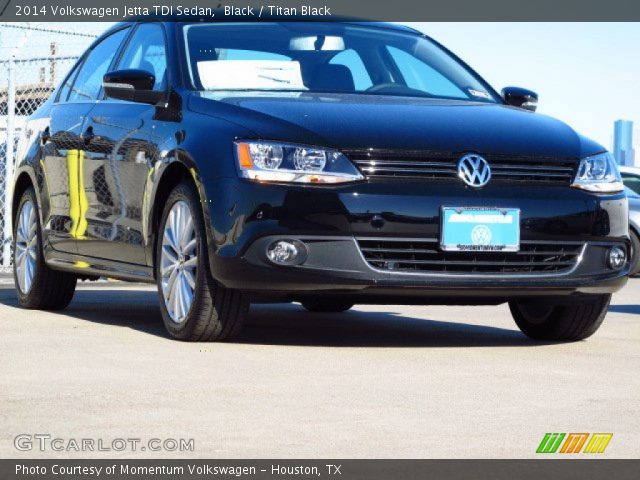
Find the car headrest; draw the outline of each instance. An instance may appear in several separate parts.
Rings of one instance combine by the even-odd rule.
[[[348,67],[343,65],[325,64],[319,66],[314,70],[314,74],[308,85],[312,89],[320,91],[335,92],[351,92],[355,91],[355,86],[352,74]]]
[[[147,71],[155,76],[157,75],[154,67],[152,63],[147,60],[143,59],[143,61],[142,59],[138,68],[141,70]],[[160,79],[155,79],[158,80]]]
[[[165,88],[166,78],[166,68],[164,72],[157,72],[155,66],[149,61],[143,59],[140,63],[139,69],[146,71],[153,74],[155,78],[154,90],[162,90]]]

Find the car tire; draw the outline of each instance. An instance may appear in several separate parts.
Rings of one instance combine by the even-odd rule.
[[[322,299],[309,299],[301,302],[302,306],[309,312],[322,313],[338,313],[346,311],[350,309],[354,306],[354,303],[348,300],[340,299],[320,298]]]
[[[155,260],[156,276],[162,316],[165,327],[173,338],[185,341],[230,341],[240,330],[249,309],[249,299],[240,291],[225,288],[213,279],[210,272],[204,221],[199,198],[191,184],[184,182],[177,185],[170,194],[166,202],[159,226]]]
[[[33,188],[28,188],[21,197],[14,223],[13,234],[13,272],[17,295],[20,306],[30,309],[53,310],[61,310],[68,306],[74,296],[77,280],[76,274],[53,270],[47,266],[44,259],[42,234],[37,199]]]
[[[631,242],[631,247],[630,270],[630,275],[633,276],[640,274],[640,238],[635,231],[631,230],[630,232]]]
[[[521,331],[531,338],[537,340],[569,342],[585,339],[595,333],[602,323],[606,315],[611,298],[609,293],[604,295],[592,295],[578,303],[566,305],[548,305],[544,302],[533,300],[509,302],[509,306],[514,319]]]

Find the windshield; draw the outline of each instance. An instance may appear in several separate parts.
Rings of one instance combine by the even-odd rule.
[[[287,23],[213,24],[185,25],[184,34],[189,72],[195,89],[206,91],[284,91],[303,92],[398,95],[495,102],[494,94],[480,79],[431,41],[418,35],[372,27],[334,23]]]

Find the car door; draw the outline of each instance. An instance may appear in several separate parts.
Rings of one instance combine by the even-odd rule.
[[[86,125],[87,143],[85,149],[84,182],[90,193],[86,217],[87,223],[87,234],[78,241],[78,251],[82,255],[140,265],[146,264],[146,254],[142,223],[143,202],[146,182],[157,156],[157,147],[162,129],[156,116],[157,108],[152,105],[106,98],[96,104],[89,114]],[[167,65],[165,36],[162,24],[146,23],[136,27],[113,70],[140,69],[152,73],[155,77],[154,91],[167,89]]]
[[[42,154],[43,171],[49,198],[49,216],[44,223],[45,234],[53,248],[63,252],[76,253],[76,239],[84,234],[83,208],[85,195],[82,188],[81,175],[84,142],[82,135],[87,116],[93,107],[98,95],[100,84],[96,79],[101,79],[100,72],[106,72],[119,46],[125,37],[127,28],[114,32],[92,47],[64,81],[58,93],[50,114],[49,125],[41,135],[43,141]]]

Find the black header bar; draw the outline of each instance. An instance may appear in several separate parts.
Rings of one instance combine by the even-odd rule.
[[[344,17],[382,21],[615,21],[640,21],[640,2],[633,0],[539,0],[525,2],[514,0],[396,0],[392,1],[374,0],[251,0],[232,2],[201,0],[110,0],[0,0],[0,22],[33,22],[120,21],[133,16],[168,16],[176,21],[193,21],[197,19],[215,17],[219,22],[234,16],[250,21],[264,21],[275,15],[281,19],[304,20],[324,20],[329,21]]]

